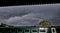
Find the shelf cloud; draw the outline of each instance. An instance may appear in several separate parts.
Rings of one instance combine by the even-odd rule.
[[[29,26],[33,25],[37,25],[38,21],[40,20],[40,21],[44,20],[48,20],[52,21],[52,23],[58,26],[60,26],[60,14],[59,16],[60,12],[60,4],[46,4],[42,5],[32,5],[20,6],[14,6],[4,7],[0,7],[0,23],[5,23],[10,25],[19,26],[24,26],[29,25],[27,26],[31,25]]]

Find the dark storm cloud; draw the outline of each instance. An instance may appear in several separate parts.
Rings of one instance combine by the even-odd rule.
[[[5,7],[0,7],[0,22],[6,23],[12,25],[18,26],[27,25],[36,25],[38,23],[39,19],[40,21],[45,19],[53,21],[54,24],[56,25],[60,25],[60,14],[59,16],[60,12],[60,4],[47,4],[49,5],[45,4],[43,5],[30,5],[26,6],[28,5],[24,6],[17,6]]]
[[[11,17],[18,16],[22,16],[31,12],[32,11],[28,11],[28,9],[26,9],[23,7],[13,7],[9,8],[11,7],[4,8],[6,7],[1,7],[0,10],[0,17],[2,18],[6,18],[4,19]]]

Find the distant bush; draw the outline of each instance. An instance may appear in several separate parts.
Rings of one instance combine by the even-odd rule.
[[[2,23],[0,23],[0,27],[13,27],[13,26]]]
[[[44,21],[39,22],[39,27],[49,27],[53,26],[53,23],[52,22],[47,20],[42,20]]]

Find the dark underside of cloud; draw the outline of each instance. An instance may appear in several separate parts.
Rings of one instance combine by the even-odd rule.
[[[29,25],[27,26],[32,25],[37,25],[38,21],[40,20],[40,21],[45,19],[48,20],[52,21],[52,23],[58,26],[60,26],[60,4],[46,4],[42,5],[32,5],[20,6],[16,6],[4,7],[0,7],[0,22],[12,25],[17,26],[24,26]]]

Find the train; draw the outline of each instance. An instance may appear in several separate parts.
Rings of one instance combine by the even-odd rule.
[[[24,27],[1,27],[0,29],[0,33],[57,33],[56,30],[56,28],[51,27],[53,28],[41,28],[40,26],[40,28],[27,26],[22,26]]]

